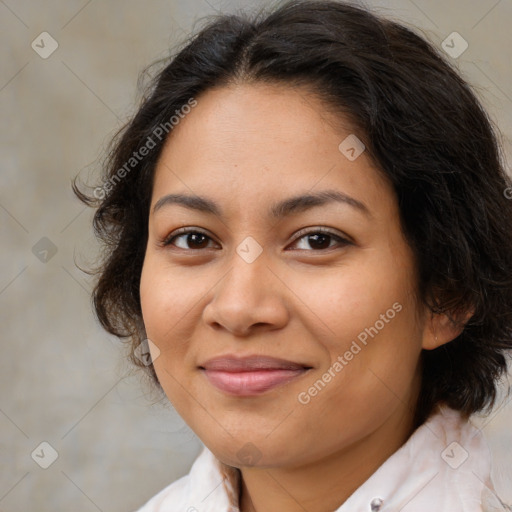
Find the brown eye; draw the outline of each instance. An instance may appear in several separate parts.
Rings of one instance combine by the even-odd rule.
[[[294,246],[301,243],[302,247],[299,247],[300,250],[310,250],[319,251],[332,248],[337,245],[342,247],[350,244],[350,242],[339,235],[332,233],[332,232],[320,229],[321,230],[311,231],[301,236],[294,242]]]
[[[166,246],[173,245],[181,249],[190,250],[194,250],[207,248],[209,242],[213,240],[204,233],[199,231],[189,230],[187,231],[182,231],[178,234],[174,234],[170,237],[166,239],[163,245]]]

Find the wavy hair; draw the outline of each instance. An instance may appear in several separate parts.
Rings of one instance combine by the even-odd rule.
[[[288,1],[269,13],[214,16],[169,59],[149,87],[136,114],[112,141],[109,156],[103,169],[102,184],[111,183],[109,193],[88,195],[73,181],[73,191],[85,203],[95,208],[94,229],[103,246],[103,259],[93,272],[99,276],[93,292],[94,309],[101,324],[110,333],[131,342],[133,363],[144,366],[132,352],[145,336],[138,290],[146,246],[149,211],[155,167],[166,138],[153,135],[192,99],[214,87],[253,82],[307,87],[322,99],[326,109],[342,114],[355,128],[369,155],[394,188],[398,202],[402,229],[413,251],[419,273],[418,296],[435,313],[447,313],[455,322],[462,311],[474,311],[460,335],[448,344],[421,354],[422,382],[416,413],[416,422],[421,424],[441,401],[467,415],[493,406],[497,393],[497,383],[507,369],[506,354],[512,347],[512,187],[504,167],[504,157],[498,132],[469,85],[433,45],[415,31],[360,7],[328,0]],[[151,136],[155,146],[142,158],[130,160]],[[155,371],[151,365],[146,368],[158,385]]]

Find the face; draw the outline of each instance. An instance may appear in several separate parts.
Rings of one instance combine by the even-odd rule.
[[[156,169],[149,221],[149,235],[140,285],[141,306],[148,339],[152,340],[155,372],[170,401],[195,433],[223,462],[237,467],[248,463],[270,467],[310,463],[356,444],[396,418],[404,416],[405,404],[415,402],[418,389],[418,361],[424,338],[423,315],[416,302],[416,275],[412,252],[400,230],[399,213],[393,190],[361,149],[349,125],[336,124],[324,105],[307,91],[254,83],[214,89],[197,98],[197,106],[172,130]]]

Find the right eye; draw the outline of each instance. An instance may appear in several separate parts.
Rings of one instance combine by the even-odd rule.
[[[184,250],[199,250],[208,248],[208,242],[213,240],[205,233],[196,229],[181,228],[173,233],[163,241],[163,246],[174,246]]]

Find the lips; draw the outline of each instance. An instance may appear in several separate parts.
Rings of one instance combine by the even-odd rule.
[[[228,394],[238,396],[255,396],[287,383],[299,377],[308,371],[311,367],[303,364],[267,356],[256,355],[241,358],[233,356],[223,356],[212,359],[199,366],[200,369],[214,387]]]

